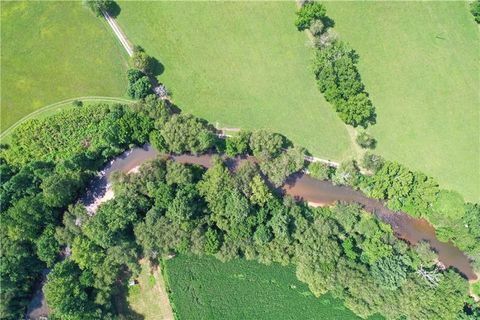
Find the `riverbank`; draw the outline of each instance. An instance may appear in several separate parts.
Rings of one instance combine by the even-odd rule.
[[[389,209],[379,200],[368,198],[361,192],[346,186],[337,186],[328,181],[320,181],[302,173],[297,173],[288,178],[280,190],[300,201],[304,201],[315,207],[331,205],[337,202],[355,203],[359,204],[385,223],[389,224],[397,237],[413,245],[421,241],[427,241],[433,250],[437,252],[440,261],[447,267],[453,267],[460,271],[468,280],[476,280],[478,276],[474,273],[467,256],[450,242],[442,242],[437,239],[434,227],[425,220],[414,218],[403,212],[395,212]],[[140,165],[147,161],[157,158],[160,154],[149,145],[145,145],[141,148],[136,148],[128,151],[113,160],[104,171],[104,175],[107,179],[113,171],[121,171],[125,173],[138,171]],[[208,168],[212,166],[212,154],[195,155],[184,154],[167,156],[172,160],[185,164],[195,164]],[[240,158],[226,159],[228,167],[233,168],[237,167],[240,162],[247,160]]]

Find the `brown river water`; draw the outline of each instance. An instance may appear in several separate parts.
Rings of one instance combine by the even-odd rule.
[[[374,214],[381,220],[391,226],[396,236],[412,244],[423,240],[429,242],[431,246],[437,253],[441,262],[447,267],[455,268],[470,280],[476,279],[468,257],[450,242],[441,242],[436,237],[434,227],[424,219],[418,219],[401,212],[395,212],[387,208],[381,201],[367,197],[361,192],[346,186],[335,186],[329,181],[319,181],[303,173],[298,173],[289,177],[282,188],[284,192],[299,200],[303,200],[314,206],[326,206],[331,205],[338,201],[350,203],[357,203],[361,205],[368,211]],[[112,162],[106,172],[107,177],[112,171],[118,170],[127,172],[146,161],[157,158],[158,153],[151,147],[147,145],[142,148],[136,148]],[[168,156],[175,161],[187,164],[196,164],[208,168],[212,163],[210,154],[197,156],[184,154]],[[226,165],[234,169],[243,159],[229,159]]]

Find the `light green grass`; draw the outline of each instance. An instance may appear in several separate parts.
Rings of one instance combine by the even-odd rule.
[[[268,266],[241,259],[224,263],[212,257],[201,257],[180,255],[166,262],[166,271],[170,292],[170,300],[173,305],[179,319],[185,320],[194,319],[263,319],[317,319],[342,320],[359,319],[339,301],[326,294],[318,299],[310,292],[307,286],[297,280],[293,268],[285,267],[275,264]]]
[[[79,2],[54,1],[42,2],[33,1],[3,2],[1,4],[1,98],[1,131],[5,130],[21,118],[46,105],[69,98],[81,96],[125,96],[126,80],[125,71],[127,67],[126,55],[111,34],[105,21],[96,17]]]
[[[149,263],[143,262],[141,265],[141,272],[135,285],[129,287],[128,292],[127,301],[129,306],[130,312],[126,311],[126,315],[137,314],[139,319],[150,320],[162,320],[172,316],[170,305],[161,304],[166,302],[159,296],[163,294],[167,297],[162,277],[159,269],[154,270],[152,274]]]
[[[480,99],[479,30],[468,10],[468,4],[464,2],[427,1],[421,2],[326,2],[327,14],[335,20],[337,30],[341,38],[349,43],[360,55],[360,73],[378,113],[377,123],[371,131],[378,140],[377,151],[388,159],[397,160],[411,168],[422,171],[436,178],[443,187],[458,190],[469,200],[480,201]]]
[[[184,110],[223,126],[251,129],[266,128],[282,133],[295,142],[308,148],[313,154],[327,159],[338,160],[352,155],[351,142],[345,127],[316,87],[310,66],[311,54],[305,34],[297,31],[294,24],[296,6],[293,2],[143,2],[118,1],[122,10],[117,20],[131,42],[142,46],[165,66],[165,72],[158,77],[173,93],[173,100]]]

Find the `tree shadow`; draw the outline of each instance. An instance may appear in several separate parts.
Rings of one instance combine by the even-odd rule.
[[[321,20],[325,27],[325,29],[332,28],[335,26],[335,21],[329,17],[328,16],[324,16]]]
[[[165,68],[164,66],[159,60],[154,57],[150,57],[151,60],[150,65],[150,71],[152,76],[159,76],[164,73]]]
[[[134,320],[143,320],[145,319],[144,315],[138,313],[131,308],[127,299],[128,294],[129,290],[128,284],[124,281],[117,281],[117,285],[114,289],[113,301],[115,312],[117,316],[117,319]]]

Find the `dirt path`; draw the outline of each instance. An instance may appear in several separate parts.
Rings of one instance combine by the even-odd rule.
[[[134,56],[133,55],[133,49],[125,35],[115,20],[105,11],[102,12],[106,20],[121,43],[122,45],[125,49],[130,57]]]
[[[166,290],[166,286],[161,272],[158,268],[154,273],[154,276],[156,280],[156,288],[159,295],[159,299],[158,302],[160,306],[162,314],[164,320],[175,320],[174,316],[172,307],[171,307],[167,291]]]

